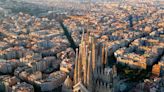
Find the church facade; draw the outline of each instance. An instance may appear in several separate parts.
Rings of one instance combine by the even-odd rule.
[[[81,43],[79,47],[79,52],[77,48],[76,51],[76,56],[75,65],[73,83],[74,81],[73,92],[117,92],[118,82],[119,79],[117,75],[117,71],[115,66],[114,66],[111,68],[107,66],[108,54],[108,47],[101,43],[96,43],[96,39],[92,36],[86,34],[86,35],[83,34],[82,36]]]

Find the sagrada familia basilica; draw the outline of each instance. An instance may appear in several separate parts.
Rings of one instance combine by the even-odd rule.
[[[72,92],[108,92],[116,92],[117,90],[119,78],[117,75],[116,65],[111,68],[108,65],[107,67],[108,59],[108,47],[101,43],[96,42],[96,39],[91,35],[85,34],[87,35],[82,35],[81,45],[80,43],[79,48],[79,49],[80,50],[76,49],[76,54],[75,65],[73,83],[74,81],[73,87],[74,88],[69,91]]]

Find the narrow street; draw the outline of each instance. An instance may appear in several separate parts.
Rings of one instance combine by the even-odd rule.
[[[66,28],[62,22],[60,22],[60,24],[63,30],[65,35],[70,43],[71,46],[74,50],[75,51],[77,47],[75,44],[74,40],[73,39],[68,31],[67,26]]]

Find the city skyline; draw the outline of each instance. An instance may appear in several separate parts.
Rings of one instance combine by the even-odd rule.
[[[0,92],[164,92],[164,13],[164,0],[0,0]]]

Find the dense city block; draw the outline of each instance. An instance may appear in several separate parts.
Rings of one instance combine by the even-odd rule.
[[[0,0],[0,92],[164,92],[164,6],[164,0],[83,0],[18,0]]]

